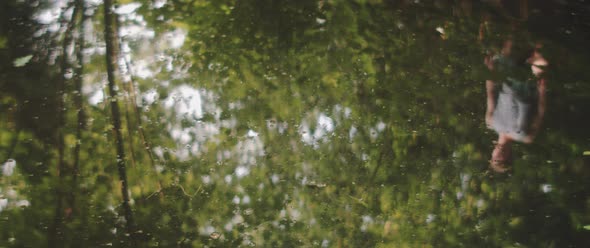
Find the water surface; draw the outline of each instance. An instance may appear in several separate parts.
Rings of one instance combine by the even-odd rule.
[[[93,1],[3,0],[0,9],[0,247],[478,247],[586,247],[590,242],[590,128],[590,51],[586,44],[590,34],[590,7],[582,2],[544,1],[456,1],[304,0],[292,1],[168,0],[146,1]],[[515,133],[502,138],[485,119],[490,102],[509,116],[523,114],[522,138]],[[530,70],[534,48],[547,64],[537,77]],[[516,89],[508,105],[499,104],[504,84]],[[499,164],[493,152],[501,144],[510,151]],[[500,57],[512,59],[513,65],[500,62]],[[506,53],[506,41],[512,41],[511,53]],[[514,107],[514,102],[525,103],[527,108]]]

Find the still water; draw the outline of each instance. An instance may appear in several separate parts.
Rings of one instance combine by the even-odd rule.
[[[0,8],[0,247],[511,247],[588,247],[590,243],[590,61],[590,6],[582,1],[508,1],[262,0],[151,0],[2,0]]]

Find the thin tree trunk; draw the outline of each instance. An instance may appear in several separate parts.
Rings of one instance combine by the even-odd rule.
[[[75,69],[74,82],[75,86],[74,99],[75,108],[77,109],[76,132],[76,143],[73,154],[74,160],[71,184],[72,193],[71,191],[70,205],[73,213],[76,213],[75,200],[76,194],[75,190],[77,187],[77,181],[80,171],[80,153],[82,136],[82,132],[85,128],[86,115],[84,110],[82,90],[84,67],[84,55],[83,50],[85,46],[85,28],[84,26],[88,16],[85,15],[86,9],[84,0],[77,0],[77,8],[81,8],[81,18],[79,23],[77,45],[76,55],[77,59],[77,66]]]
[[[529,7],[528,0],[521,0],[519,1],[520,5],[519,7],[520,11],[520,16],[521,20],[525,21],[528,19],[529,15]]]
[[[106,61],[108,82],[109,94],[109,98],[111,105],[111,109],[113,125],[113,129],[115,137],[117,156],[117,164],[119,176],[121,183],[121,189],[123,200],[122,206],[124,211],[124,215],[126,220],[126,227],[132,243],[133,247],[135,247],[135,236],[133,214],[129,202],[128,184],[126,172],[126,159],[121,129],[120,111],[117,98],[117,91],[115,87],[116,79],[116,60],[117,56],[116,47],[117,49],[114,25],[113,21],[116,16],[112,11],[113,4],[114,0],[104,0],[104,16],[106,51]]]
[[[135,89],[135,84],[136,80],[132,72],[131,73],[132,68],[131,63],[125,56],[121,56],[121,59],[125,62],[125,66],[127,70],[128,76],[130,77],[130,81],[127,85],[127,92],[129,97],[128,100],[128,104],[131,104],[135,117],[137,124],[138,129],[143,146],[147,153],[149,157],[152,168],[155,166],[153,155],[151,151],[151,145],[146,137],[144,129],[142,123],[141,118],[137,104],[137,99]],[[122,50],[121,43],[122,45],[122,38],[120,36],[119,46],[120,50]],[[116,20],[117,31],[120,26],[118,19]],[[128,123],[131,119],[127,116]],[[129,133],[132,130],[128,127]],[[131,133],[128,134],[131,136]]]
[[[131,112],[129,105],[130,103],[129,97],[127,94],[126,99],[126,108],[124,109],[127,129],[128,141],[128,145],[130,154],[131,166],[134,167],[136,166],[136,157],[135,152],[133,148],[134,142],[132,130],[132,125],[131,118],[129,112]]]
[[[131,166],[134,167],[136,166],[136,157],[135,152],[133,146],[134,146],[134,142],[132,130],[132,124],[130,116],[131,109],[130,92],[128,89],[125,95],[125,109],[124,107],[128,139],[128,144],[130,155]],[[118,44],[119,51],[123,51],[122,42],[119,29],[121,25],[119,19],[115,17],[114,23],[115,21],[115,31],[116,35]],[[119,53],[117,59],[126,61],[123,54]],[[123,85],[127,87],[132,83],[129,82],[123,82]]]
[[[57,135],[58,160],[56,174],[58,181],[55,188],[56,202],[55,212],[53,226],[49,229],[48,246],[51,247],[57,247],[63,239],[63,233],[62,226],[64,209],[63,209],[65,177],[64,168],[65,170],[65,147],[64,143],[65,113],[66,115],[65,106],[65,86],[68,79],[65,76],[69,67],[69,62],[68,49],[71,44],[73,39],[72,32],[75,27],[75,19],[80,9],[76,6],[74,6],[72,16],[64,33],[64,37],[62,43],[62,55],[60,63],[61,71],[60,80],[58,80],[56,99],[57,97],[57,118],[58,122]]]

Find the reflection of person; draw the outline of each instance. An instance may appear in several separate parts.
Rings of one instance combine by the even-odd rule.
[[[498,133],[498,139],[491,156],[490,167],[497,172],[504,172],[508,170],[508,166],[512,161],[512,151],[511,146],[513,141],[531,143],[539,131],[545,110],[545,81],[543,77],[544,67],[549,64],[539,51],[541,46],[537,45],[526,61],[515,61],[512,55],[512,40],[506,40],[499,55],[486,57],[484,62],[493,75],[495,79],[486,81],[487,107],[485,118],[486,125]]]

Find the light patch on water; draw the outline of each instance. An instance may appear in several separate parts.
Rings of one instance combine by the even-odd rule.
[[[57,23],[62,10],[63,9],[67,6],[67,1],[65,0],[54,0],[50,6],[50,7],[38,12],[34,17],[34,18],[38,23],[47,25]],[[73,8],[70,8],[69,13],[64,13],[64,18],[69,19],[71,15]]]
[[[145,79],[153,77],[155,74],[149,67],[150,63],[146,60],[138,60],[140,61],[135,61],[132,67],[135,76],[139,77],[140,78]]]
[[[164,34],[164,36],[166,40],[168,46],[173,49],[178,49],[182,47],[185,41],[187,33],[187,31],[183,29],[175,29],[174,31],[168,32]]]
[[[164,149],[162,147],[158,146],[156,148],[155,146],[152,150],[157,157],[158,155],[158,158],[163,159],[164,157]]]
[[[138,25],[126,25],[121,27],[120,26],[119,32],[121,37],[137,39],[140,38],[151,39],[155,37],[155,32],[152,30],[146,29],[145,27]]]
[[[199,229],[199,233],[202,235],[209,236],[217,231],[216,230],[210,223],[208,223],[204,226],[203,226]]]
[[[104,94],[102,90],[100,89],[97,90],[96,89],[88,99],[89,104],[95,106],[104,101]]]
[[[425,221],[426,221],[427,224],[432,222],[436,219],[436,215],[432,214],[428,214]]]
[[[385,129],[386,125],[384,122],[380,121],[381,122],[377,123],[376,127],[377,131],[381,132]]]
[[[462,191],[458,191],[456,194],[456,196],[457,200],[458,200],[462,199],[464,195]]]
[[[238,166],[235,171],[237,177],[240,178],[241,178],[249,174],[249,169],[247,167],[243,166]]]
[[[553,186],[550,184],[542,184],[541,187],[541,191],[545,193],[548,193],[553,191]]]
[[[167,2],[167,0],[154,0],[153,3],[153,7],[157,9],[162,8]]]
[[[208,175],[203,175],[205,176],[201,176],[201,179],[203,183],[207,185],[211,183],[211,177]]]
[[[303,121],[299,127],[299,132],[301,136],[302,141],[307,144],[315,147],[316,148],[318,147],[321,141],[327,141],[329,137],[327,137],[329,133],[333,132],[335,126],[333,119],[329,117],[323,113],[320,113],[317,118],[314,132],[312,134],[310,126],[307,121]]]
[[[289,217],[293,220],[300,220],[301,216],[302,215],[300,211],[296,209],[290,209],[289,213]]]
[[[87,0],[85,1],[91,5],[96,6],[97,6],[103,3],[103,0]]]
[[[238,214],[237,214],[233,216],[231,222],[234,224],[239,224],[244,222],[244,219],[242,215]]]
[[[32,55],[28,55],[26,56],[20,57],[15,59],[13,62],[13,66],[16,67],[22,67],[26,65],[31,59],[34,56]]]
[[[231,184],[232,180],[233,179],[231,175],[227,175],[224,177],[224,181],[228,184]]]
[[[232,200],[232,204],[233,203],[237,205],[240,204],[241,199],[237,196],[234,196]]]
[[[143,93],[142,96],[143,101],[148,105],[150,105],[159,100],[159,96],[158,92],[154,89],[148,91]]]
[[[47,10],[41,11],[35,16],[35,18],[38,23],[47,25],[52,23],[56,21],[59,17],[59,12],[58,12],[51,9]]]
[[[482,199],[478,199],[476,203],[477,208],[483,208],[485,205],[485,201]]]
[[[471,175],[467,173],[463,174],[463,173],[460,174],[461,184],[461,189],[464,191],[468,188],[469,182],[471,178]]]
[[[250,138],[258,137],[259,134],[256,132],[250,129],[250,131],[249,129],[246,136]]]
[[[245,195],[242,199],[242,204],[246,205],[251,203],[251,198],[247,195]]]
[[[30,206],[30,202],[27,200],[20,200],[18,201],[14,204],[18,207],[28,207]]]
[[[334,129],[334,125],[333,120],[329,117],[321,113],[318,119],[318,125],[328,132],[332,132]]]
[[[278,183],[280,178],[279,177],[277,174],[272,174],[271,176],[271,180],[273,184],[277,184]]]
[[[378,133],[376,129],[372,127],[370,127],[369,130],[369,134],[371,139],[373,140],[377,138],[378,137]]]
[[[264,155],[264,147],[262,141],[256,132],[249,130],[246,136],[247,138],[240,140],[236,145],[234,151],[235,156],[237,156],[238,161],[238,165],[247,167],[255,165],[257,162],[257,158]]]
[[[8,204],[8,199],[4,198],[0,198],[0,212],[2,212],[2,210],[7,208]]]
[[[352,112],[352,111],[349,107],[345,107],[344,110],[344,116],[345,118],[349,118],[351,116]]]
[[[182,129],[172,129],[170,132],[171,135],[174,139],[183,144],[185,144],[189,143],[192,139],[190,135],[186,130]]]
[[[355,136],[358,131],[356,127],[355,126],[351,126],[350,130],[349,131],[349,139],[352,140]]]
[[[224,225],[224,230],[228,231],[228,232],[232,230],[233,230],[233,223],[229,222]]]
[[[369,215],[365,215],[360,219],[362,219],[362,223],[361,228],[360,228],[362,232],[366,232],[369,226],[374,223],[374,219],[370,216]]]
[[[201,103],[201,96],[199,90],[188,85],[180,85],[171,91],[170,95],[164,102],[165,107],[174,109],[178,117],[187,117],[191,118],[198,119],[202,118],[203,114]]]
[[[142,4],[141,3],[134,2],[127,4],[123,4],[118,7],[114,12],[120,15],[128,15],[136,12],[137,9],[141,7]]]
[[[5,176],[11,176],[14,172],[14,170],[16,166],[16,161],[13,159],[9,159],[3,164],[2,169],[2,175]]]

